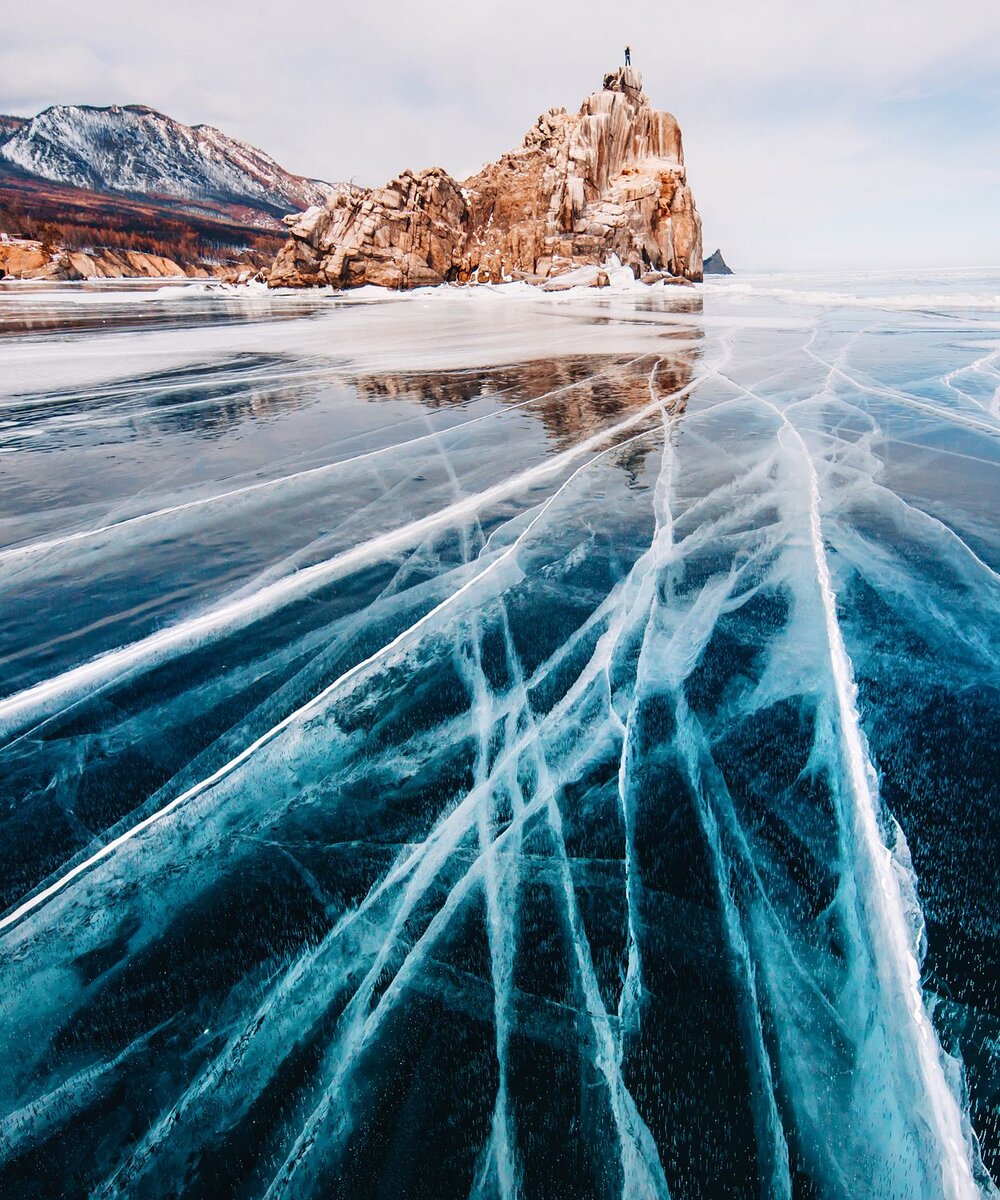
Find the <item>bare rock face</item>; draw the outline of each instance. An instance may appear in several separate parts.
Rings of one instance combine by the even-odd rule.
[[[333,195],[325,207],[314,207],[297,217],[285,218],[292,234],[271,269],[271,286],[296,286],[331,283],[345,288],[370,283],[392,288],[405,288],[438,283],[455,277],[455,252],[467,237],[469,208],[458,184],[444,170],[433,168],[417,174],[406,171],[381,189],[343,188]]]
[[[606,76],[603,89],[587,97],[577,115],[555,108],[542,115],[519,147],[460,185],[439,167],[414,174],[408,170],[380,189],[341,188],[322,206],[285,219],[291,235],[270,269],[269,285],[275,288],[325,284],[347,288],[367,284],[404,288],[451,281],[490,282],[521,278],[542,281],[585,267],[598,267],[614,255],[640,275],[657,272],[692,281],[702,278],[701,222],[686,178],[680,129],[673,115],[650,108],[638,71],[628,66]]]

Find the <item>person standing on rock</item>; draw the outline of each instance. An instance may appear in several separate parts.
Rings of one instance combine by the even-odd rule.
[[[625,67],[630,66],[631,62],[631,55],[630,46],[626,45],[624,53]]]

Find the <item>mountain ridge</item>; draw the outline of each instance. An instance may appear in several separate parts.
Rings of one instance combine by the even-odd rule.
[[[117,273],[178,273],[235,276],[256,272],[274,257],[284,232],[280,217],[325,201],[338,185],[289,173],[267,153],[208,124],[187,126],[145,103],[118,105],[52,105],[32,117],[0,115],[0,277],[69,279]]]
[[[287,172],[267,153],[208,124],[187,125],[150,106],[136,103],[106,106],[61,104],[49,106],[31,118],[0,116],[0,162],[48,181],[93,190],[150,197],[163,196],[193,200],[208,200],[255,207],[274,218],[326,201],[336,185]]]

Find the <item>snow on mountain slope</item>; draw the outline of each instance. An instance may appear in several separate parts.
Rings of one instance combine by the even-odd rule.
[[[0,168],[6,163],[39,177],[88,189],[155,196],[159,195],[246,204],[280,214],[323,203],[333,189],[329,184],[288,173],[267,154],[208,125],[187,126],[144,105],[110,106],[56,105],[28,120],[0,117]]]

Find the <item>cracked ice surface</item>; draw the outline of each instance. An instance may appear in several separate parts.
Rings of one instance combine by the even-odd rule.
[[[996,872],[1000,406],[1000,278],[960,275],[715,280],[701,288],[541,294],[523,287],[330,297],[189,289],[2,291],[0,405],[0,867],[0,1193],[44,1197],[748,1197],[910,1200],[996,1196],[1000,1072]]]

